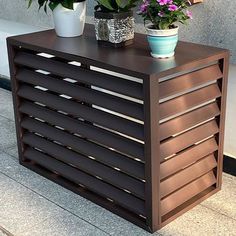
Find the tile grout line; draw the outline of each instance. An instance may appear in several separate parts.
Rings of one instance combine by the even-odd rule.
[[[212,210],[212,211],[217,213],[230,219],[236,222],[236,219],[232,217],[220,212],[216,210],[211,208],[211,207],[206,206],[201,203],[200,205],[203,207],[208,208],[206,209]]]
[[[104,230],[99,228],[98,226],[94,225],[88,221],[79,216],[72,212],[71,212],[65,208],[54,202],[41,194],[30,188],[19,182],[13,178],[4,173],[0,171],[0,173],[7,177],[16,182],[22,186],[33,192],[43,198],[55,205],[64,210],[67,212],[68,212],[76,217],[77,217],[83,221],[91,225],[108,235],[112,235],[110,234]],[[51,218],[50,216],[49,218]]]
[[[14,120],[13,120],[8,117],[6,117],[0,114],[1,117],[7,119],[9,121],[13,122],[14,124]]]
[[[0,225],[0,232],[2,232],[7,236],[15,236],[13,234],[6,229],[4,228]]]
[[[8,150],[14,147],[15,145],[8,147],[5,149],[0,149],[0,154],[3,153],[11,157],[11,159],[15,162],[19,164],[19,161],[17,157],[7,152],[7,150]]]

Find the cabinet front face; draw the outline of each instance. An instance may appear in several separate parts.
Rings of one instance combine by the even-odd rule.
[[[20,162],[27,167],[87,198],[150,231],[154,231],[191,207],[205,197],[219,189],[221,180],[222,162],[222,152],[224,123],[226,83],[225,79],[227,68],[223,58],[219,58],[200,68],[193,67],[191,71],[184,71],[180,74],[162,78],[152,77],[145,79],[141,79],[110,71],[60,57],[15,46],[9,44],[12,83]]]
[[[123,215],[127,218],[145,225],[146,212],[145,207],[145,173],[143,109],[143,85],[141,79],[126,76],[108,71],[78,62],[63,59],[48,54],[31,51],[21,48],[14,48],[14,64],[15,72],[13,78],[15,90],[14,95],[17,99],[16,110],[17,123],[21,133],[19,142],[21,162],[25,165],[41,172],[45,175],[98,203]]]

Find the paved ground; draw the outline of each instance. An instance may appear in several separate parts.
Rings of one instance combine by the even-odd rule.
[[[48,180],[23,167],[18,164],[17,155],[15,133],[11,97],[10,92],[0,89],[0,236],[12,235],[19,236],[101,236],[109,235],[130,236],[143,236],[150,235],[141,229],[104,209]],[[236,236],[236,178],[226,174],[223,175],[223,190],[179,218],[154,235],[173,236],[180,236],[184,235],[189,236],[216,236],[220,235],[225,236]]]

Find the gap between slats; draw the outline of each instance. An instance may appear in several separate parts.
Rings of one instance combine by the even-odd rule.
[[[22,85],[19,89],[17,94],[21,97],[29,100],[38,102],[56,110],[63,111],[78,118],[82,118],[87,121],[94,123],[118,132],[123,133],[134,138],[139,140],[143,140],[144,136],[143,125],[133,122],[123,118],[114,116],[108,113],[80,104],[77,102],[66,99],[46,92],[44,92],[26,85]]]
[[[107,197],[113,200],[118,204],[138,214],[145,215],[144,203],[145,202],[137,198],[102,181],[74,168],[59,161],[51,157],[31,148],[27,148],[24,153],[24,156],[28,159],[34,161],[38,164],[52,171],[52,172],[56,172],[60,175],[76,183],[77,184],[81,184],[85,186],[92,191],[103,196],[107,198]]]
[[[25,118],[21,123],[22,127],[30,131],[41,135],[52,140],[71,148],[76,151],[86,156],[90,156],[102,163],[112,167],[117,168],[130,175],[135,177],[140,170],[140,163],[131,159],[130,158],[108,149],[73,135],[66,132],[50,126],[46,124],[31,118]]]
[[[143,200],[144,196],[144,184],[142,181],[135,179],[124,173],[104,165],[94,160],[80,154],[74,152],[64,147],[57,144],[49,141],[41,137],[31,133],[26,133],[23,138],[23,142],[32,147],[37,148],[48,154],[53,157],[65,163],[73,166],[95,177],[99,177],[104,181],[109,183],[119,188],[126,190],[135,195],[140,196]]]
[[[113,148],[120,152],[130,155],[131,157],[144,160],[144,149],[143,145],[139,143],[108,131],[106,130],[84,122],[77,119],[74,119],[68,116],[49,109],[26,101],[24,101],[19,108],[20,111],[24,113],[40,119],[44,120],[49,123],[56,126],[62,127],[70,132],[79,134],[84,137],[90,139],[108,147]]]
[[[84,87],[65,81],[61,79],[54,78],[47,75],[40,74],[36,72],[31,71],[24,69],[22,69],[17,72],[16,78],[21,81],[27,83],[32,84],[36,86],[41,86],[59,94],[64,94],[81,101],[100,106],[119,113],[124,114],[128,116],[133,117],[139,120],[143,120],[143,108],[142,104],[140,104],[104,93],[96,90]]]
[[[160,124],[160,139],[161,141],[173,135],[177,134],[194,126],[217,116],[221,113],[218,106],[216,102],[213,103],[209,104],[192,111],[178,117],[170,120],[166,122]]]
[[[186,94],[162,103],[159,105],[160,111],[160,120],[176,115],[191,108],[212,100],[217,98],[221,96],[221,93],[219,88],[217,84],[213,84],[208,86],[192,92]]]
[[[142,84],[138,83],[128,80],[123,79],[103,73],[92,70],[87,69],[63,62],[53,60],[53,59],[46,58],[39,56],[23,52],[18,52],[14,60],[16,64],[25,66],[36,69],[39,69],[50,72],[56,75],[64,77],[68,77],[76,80],[83,83],[100,87],[129,96],[142,100],[143,95],[142,90]]]
[[[214,137],[193,146],[183,151],[170,159],[166,160],[165,162],[161,163],[160,170],[160,176],[161,180],[162,180],[172,175],[186,167],[194,163],[204,157],[218,150],[218,145],[216,141]]]
[[[216,120],[212,120],[208,122],[195,128],[180,135],[163,142],[160,145],[160,157],[161,161],[170,156],[177,153],[182,150],[213,135],[214,135],[219,132],[219,128],[217,124]]]
[[[189,184],[167,197],[162,200],[161,201],[161,215],[163,216],[174,209],[193,197],[211,186],[216,183],[216,179],[214,174],[212,170],[211,172],[208,173]]]
[[[162,181],[160,185],[160,197],[162,198],[166,196],[180,188],[198,178],[211,170],[213,170],[217,165],[216,160],[214,154],[211,154],[190,166],[182,170],[176,174]]]
[[[211,81],[214,81],[220,79],[223,75],[218,64],[217,64],[204,68],[200,69],[196,71],[173,78],[159,83],[159,99],[163,99],[168,97],[179,93],[189,89],[193,88]]]

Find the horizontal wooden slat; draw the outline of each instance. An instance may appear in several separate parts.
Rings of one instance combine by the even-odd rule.
[[[162,163],[161,162],[160,171],[160,175],[161,179],[163,179],[177,172],[183,168],[199,160],[205,156],[206,156],[216,151],[218,148],[215,138],[211,138],[199,144],[189,148],[185,151]]]
[[[206,199],[210,197],[214,194],[218,192],[220,190],[218,187],[217,189],[215,185],[213,185],[196,195],[185,202],[170,212],[161,217],[162,218],[163,226],[167,224],[173,220],[180,216],[184,213],[196,206]]]
[[[193,197],[206,189],[216,183],[216,179],[213,170],[205,175],[196,180],[189,184],[172,194],[161,201],[161,214],[162,216],[166,214],[177,207]]]
[[[59,175],[57,175],[53,172],[41,166],[33,161],[28,160],[24,162],[23,161],[22,165],[27,168],[33,171],[47,179],[54,182],[59,185],[77,194],[102,207],[135,224],[144,229],[147,229],[145,219],[142,214],[142,216],[138,215],[134,212],[117,204],[116,202],[110,201],[110,199],[108,199],[96,193],[95,192],[83,187],[82,185],[79,185]]]
[[[212,65],[208,67],[186,74],[164,81],[159,84],[159,98],[162,99],[167,98],[165,97],[171,96],[184,91],[198,86],[208,82],[220,79],[223,75],[218,64],[214,65]]]
[[[142,99],[143,94],[142,91],[142,85],[138,83],[106,74],[69,64],[39,56],[31,54],[24,52],[18,52],[14,60],[15,63],[36,69],[39,69],[50,72],[56,75],[64,77],[68,77],[77,81],[88,84],[97,86],[106,89],[123,94],[129,96],[139,99]]]
[[[79,134],[87,138],[95,141],[106,146],[111,147],[131,156],[140,159],[144,159],[144,149],[143,145],[132,140],[128,139],[116,134],[90,124],[72,118],[44,107],[26,101],[25,100],[19,108],[20,111],[24,113],[40,119],[44,120],[49,123],[57,126],[62,127],[70,132]]]
[[[42,135],[54,141],[61,143],[65,146],[71,147],[74,150],[84,155],[94,157],[98,161],[107,165],[118,168],[127,173],[133,176],[136,176],[136,174],[140,169],[140,165],[134,160],[123,155],[119,153],[103,147],[96,144],[73,135],[66,132],[50,126],[44,123],[35,120],[31,118],[26,118],[21,123],[22,127],[28,130]]]
[[[160,120],[173,116],[199,105],[217,98],[221,96],[221,93],[217,84],[213,84],[197,90],[178,97],[162,103],[160,105]]]
[[[202,159],[189,167],[185,169],[172,176],[161,182],[160,187],[160,194],[161,198],[166,196],[171,193],[190,182],[198,178],[204,174],[215,168],[217,164],[215,158],[213,154],[210,155]]]
[[[171,136],[190,128],[196,125],[209,119],[219,115],[220,111],[218,106],[216,102],[215,102],[208,105],[202,107],[178,117],[168,121],[161,124],[160,125],[160,139],[161,141]]]
[[[105,108],[138,119],[143,120],[143,108],[142,104],[141,104],[127,100],[89,88],[84,87],[59,79],[48,76],[50,75],[45,75],[35,72],[23,69],[18,71],[16,78],[21,81],[31,84],[47,88],[51,91],[61,94],[67,95],[75,99]]]
[[[208,122],[193,129],[171,139],[160,144],[160,155],[161,161],[165,160],[163,159],[178,152],[206,138],[219,132],[219,129],[216,120],[212,120]]]
[[[105,197],[112,199],[117,203],[122,206],[130,210],[136,212],[134,213],[145,215],[144,202],[140,199],[137,198],[126,192],[114,187],[111,185],[104,182],[77,169],[65,164],[42,153],[31,148],[27,148],[25,152],[24,151],[24,156],[28,159],[33,161],[42,166],[54,172],[56,172],[62,176],[78,184],[81,184],[85,186],[89,189]]]
[[[70,164],[86,172],[91,175],[100,177],[106,182],[110,183],[115,186],[119,188],[128,190],[133,194],[137,196],[141,196],[143,199],[144,193],[144,183],[141,181],[131,177],[122,172],[118,171],[113,168],[111,168],[100,163],[87,157],[74,152],[73,151],[54,143],[47,140],[34,134],[30,133],[26,133],[23,138],[23,142],[29,145],[34,148],[37,148],[63,162],[67,164]]]
[[[31,87],[26,85],[22,85],[18,91],[19,96],[27,99],[41,103],[55,109],[69,113],[71,115],[85,119],[85,120],[105,127],[125,134],[143,141],[144,136],[143,125],[136,123],[120,117],[115,116],[103,111],[80,104],[77,102],[71,101],[58,96],[47,93]]]

